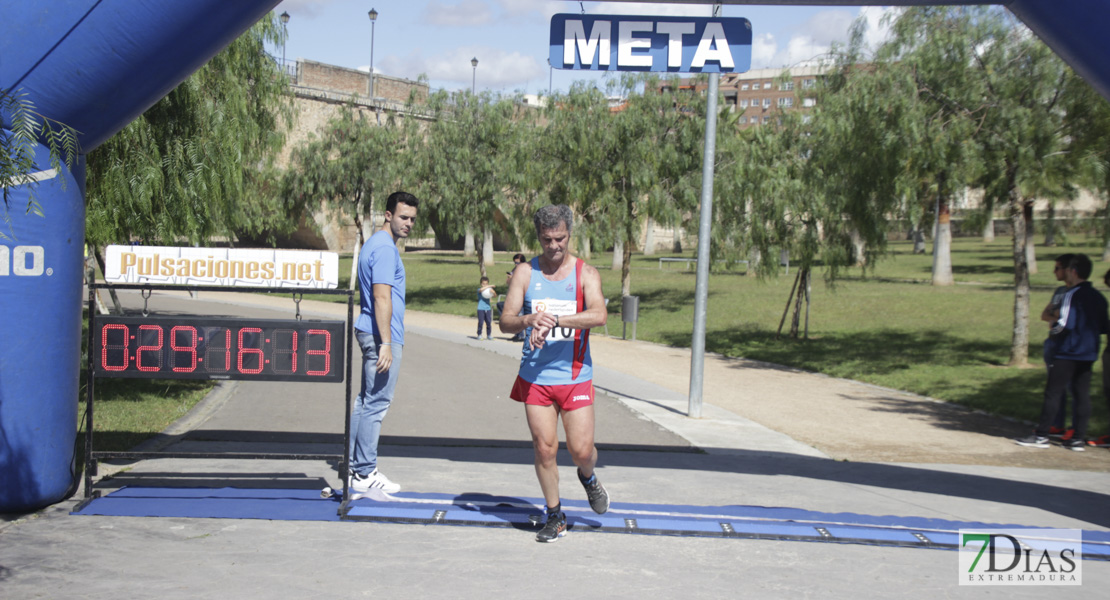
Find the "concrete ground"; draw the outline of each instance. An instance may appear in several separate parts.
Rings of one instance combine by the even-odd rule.
[[[318,593],[350,598],[392,593],[423,597],[707,597],[934,598],[974,596],[1041,597],[1050,587],[958,587],[957,552],[810,542],[652,536],[574,531],[555,544],[536,544],[531,532],[512,529],[371,523],[69,516],[80,495],[36,513],[0,520],[0,598],[238,596],[289,598]],[[1008,439],[1029,429],[1025,425],[989,418],[913,395],[749,361],[707,356],[702,419],[685,417],[690,351],[605,337],[595,330],[592,341],[597,387],[607,393],[597,401],[599,474],[615,501],[706,506],[749,505],[1110,531],[1110,451],[1024,450]],[[491,341],[474,339],[472,320],[410,311],[401,382],[383,431],[381,469],[408,491],[539,497],[522,409],[507,398],[520,348],[503,337]],[[155,444],[183,451],[341,452],[344,385],[242,382],[223,385]],[[223,485],[313,488],[339,484],[335,466],[320,461],[196,459],[158,459],[102,468],[97,488],[107,492],[124,484]],[[286,297],[204,293],[198,301],[167,292],[151,299],[153,310],[291,318],[294,304]],[[1110,562],[1084,561],[1084,592],[1108,589]],[[346,307],[304,301],[305,318],[344,318]],[[561,456],[565,498],[583,499],[568,457]]]

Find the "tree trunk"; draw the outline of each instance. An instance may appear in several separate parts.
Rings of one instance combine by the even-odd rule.
[[[623,241],[617,240],[614,245],[612,260],[611,265],[611,270],[616,271],[621,270],[623,266],[624,247],[625,245]]]
[[[471,257],[476,255],[474,234],[471,226],[468,225],[466,228],[464,242],[464,257]]]
[[[925,254],[927,250],[926,240],[923,228],[920,224],[915,224],[911,232],[911,238],[913,242],[913,254]]]
[[[584,261],[588,261],[592,259],[592,247],[590,238],[587,236],[583,236],[579,238],[579,246],[580,250],[579,255]]]
[[[1017,190],[1012,187],[1013,175],[1010,174],[1011,182],[1010,218],[1013,229],[1013,241],[1012,256],[1014,263],[1014,278],[1015,288],[1012,338],[1009,366],[1026,366],[1028,362],[1028,325],[1030,294],[1029,272],[1025,245],[1028,238],[1026,234],[1027,217],[1023,203],[1017,196]]]
[[[1036,259],[1035,242],[1034,236],[1035,232],[1035,227],[1032,201],[1025,200],[1023,203],[1023,216],[1025,220],[1025,229],[1024,233],[1025,239],[1025,252],[1028,271],[1030,275],[1038,274]]]
[[[672,247],[672,252],[677,254],[682,252],[683,248],[681,236],[683,231],[681,226],[677,226],[675,230]]]
[[[762,258],[761,251],[757,248],[752,248],[749,254],[749,263],[746,275],[753,276],[755,275],[761,262]]]
[[[1055,239],[1056,229],[1055,219],[1056,207],[1054,202],[1050,202],[1046,216],[1045,233],[1044,245],[1047,247],[1052,247],[1056,245]]]
[[[995,241],[995,232],[993,214],[988,214],[987,219],[982,232],[982,240],[986,243],[991,243]]]
[[[622,290],[622,297],[630,295],[631,291],[630,268],[631,263],[632,245],[630,241],[623,245],[621,274]]]
[[[949,286],[954,285],[951,257],[951,228],[949,204],[946,198],[939,198],[937,205],[938,209],[936,233],[934,240],[933,249],[932,284],[936,286]]]
[[[853,266],[860,267],[866,266],[865,243],[858,231],[854,226],[850,233],[851,242],[853,251]]]
[[[489,226],[485,226],[483,230],[482,259],[483,266],[489,266],[494,264],[493,245],[493,238],[491,230]]]
[[[986,220],[983,227],[982,234],[982,238],[983,242],[990,243],[995,241],[994,214],[994,201],[984,194],[984,209]]]
[[[646,256],[654,255],[655,246],[654,235],[655,223],[653,219],[649,218],[646,221],[646,225],[645,242],[643,248],[643,254]]]
[[[348,290],[355,290],[357,282],[357,271],[361,246],[364,242],[364,234],[362,216],[362,208],[361,197],[356,202],[354,220],[356,232],[352,252],[352,262]]]

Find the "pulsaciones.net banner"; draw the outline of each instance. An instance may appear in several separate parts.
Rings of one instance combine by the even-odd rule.
[[[111,283],[146,283],[164,285],[200,285],[238,287],[265,287],[303,289],[334,289],[338,287],[338,253],[320,251],[260,249],[139,246],[111,245],[106,248],[105,280]]]

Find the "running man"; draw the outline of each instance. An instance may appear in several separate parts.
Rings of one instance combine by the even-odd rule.
[[[524,404],[534,447],[536,471],[546,504],[546,523],[537,536],[537,542],[553,542],[566,533],[567,523],[560,501],[558,468],[556,458],[559,445],[558,422],[561,414],[568,448],[593,510],[601,515],[609,508],[609,496],[594,472],[597,456],[594,440],[594,390],[592,384],[592,364],[588,340],[590,328],[605,325],[607,314],[598,271],[568,252],[573,216],[570,208],[564,205],[551,205],[539,209],[534,216],[535,229],[543,252],[531,261],[518,264],[513,272],[499,326],[505,334],[525,333],[521,365],[509,397]]]
[[[362,352],[362,378],[361,389],[352,409],[350,423],[349,473],[351,489],[362,494],[374,488],[392,494],[401,488],[377,469],[378,447],[382,422],[392,401],[400,369],[404,339],[404,321],[406,286],[406,274],[397,246],[397,241],[408,237],[415,222],[419,203],[416,197],[405,192],[395,192],[388,197],[382,227],[363,245],[358,258],[358,272],[361,310],[355,324],[355,335]]]

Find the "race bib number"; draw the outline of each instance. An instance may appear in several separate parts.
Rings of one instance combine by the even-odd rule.
[[[574,300],[565,300],[545,298],[532,300],[532,313],[544,312],[561,317],[573,315],[577,313],[577,302]],[[560,327],[552,329],[548,334],[547,341],[557,341],[572,340],[574,336],[574,330],[571,328]]]

